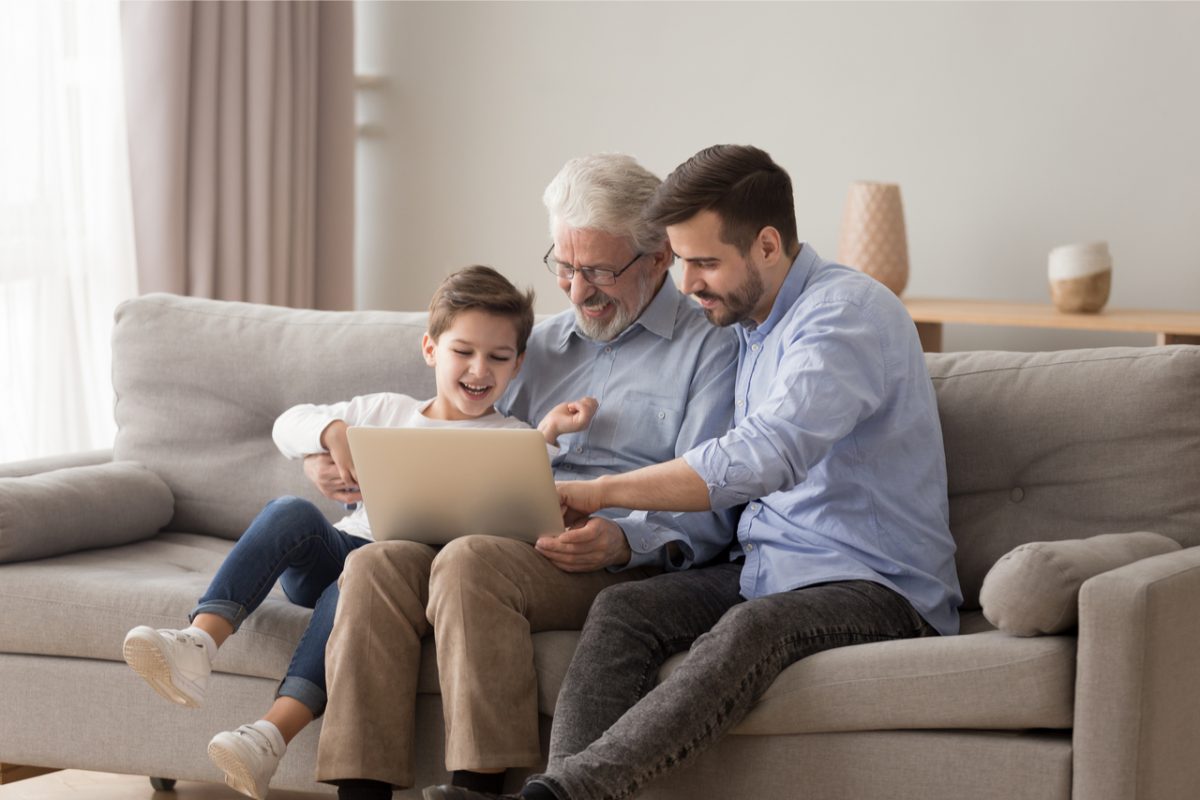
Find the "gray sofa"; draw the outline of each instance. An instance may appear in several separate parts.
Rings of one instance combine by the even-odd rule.
[[[1175,346],[1027,354],[988,352],[928,355],[946,438],[951,516],[965,601],[959,636],[849,647],[815,656],[786,670],[734,733],[691,765],[648,789],[645,797],[978,798],[1121,800],[1195,797],[1200,777],[1200,547],[1200,347]],[[112,451],[0,466],[0,763],[115,771],[174,779],[221,780],[204,754],[207,738],[264,710],[309,614],[275,594],[219,654],[206,705],[198,711],[172,707],[148,689],[121,660],[121,638],[132,625],[178,626],[244,525],[274,495],[302,494],[340,511],[308,487],[298,464],[279,457],[269,437],[275,415],[296,402],[326,402],[384,388],[428,396],[433,378],[417,353],[423,313],[319,312],[151,295],[122,304],[115,315],[113,376],[119,432]],[[1156,530],[1186,547],[1102,573],[1081,585],[1077,626],[1057,635],[1018,637],[994,629],[979,609],[980,586],[992,565],[1017,544]],[[430,641],[420,678],[418,785],[444,780],[438,683]],[[566,630],[535,636],[543,720],[547,727],[577,634]],[[295,740],[274,782],[275,787],[330,792],[312,780],[319,723]]]

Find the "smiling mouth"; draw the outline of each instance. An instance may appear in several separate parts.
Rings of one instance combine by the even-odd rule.
[[[611,299],[606,299],[598,303],[585,302],[579,306],[583,313],[591,317],[597,317],[605,315],[615,305]]]
[[[470,396],[477,398],[481,398],[487,395],[491,388],[490,386],[479,386],[470,384],[463,382],[459,382],[460,387]]]

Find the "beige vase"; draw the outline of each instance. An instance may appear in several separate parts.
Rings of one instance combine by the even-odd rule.
[[[897,184],[870,182],[856,182],[851,184],[845,205],[839,242],[838,261],[843,264],[858,269],[880,281],[897,295],[901,294],[907,284],[909,269],[907,242],[900,188]]]
[[[1113,262],[1107,243],[1103,241],[1065,245],[1051,249],[1048,261],[1048,275],[1052,301],[1057,310],[1066,313],[1098,313],[1108,301],[1111,288]]]

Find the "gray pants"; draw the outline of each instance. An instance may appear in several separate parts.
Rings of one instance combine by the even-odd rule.
[[[556,706],[547,772],[532,779],[548,786],[562,800],[620,800],[707,748],[743,718],[752,704],[785,667],[806,656],[835,647],[936,634],[904,598],[882,585],[861,581],[827,583],[746,601],[739,593],[740,564],[723,564],[605,588],[594,602]],[[660,666],[671,656],[691,648],[686,658],[665,682],[655,685]]]

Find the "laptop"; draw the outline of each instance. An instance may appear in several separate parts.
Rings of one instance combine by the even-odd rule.
[[[432,428],[386,428],[349,427],[347,435],[371,529],[376,541],[400,539],[440,546],[460,536],[475,534],[503,536],[533,543],[540,536],[562,531],[564,527],[544,437],[537,429]]]

